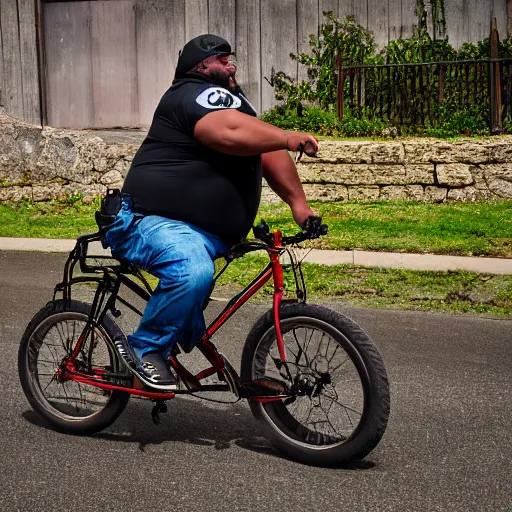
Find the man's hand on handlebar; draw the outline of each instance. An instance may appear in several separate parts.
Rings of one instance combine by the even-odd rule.
[[[319,216],[310,216],[304,222],[302,226],[302,231],[291,236],[286,236],[282,237],[282,244],[283,246],[295,244],[322,236],[328,234],[328,227],[326,224],[322,224],[322,218]],[[262,219],[259,225],[253,227],[253,231],[255,238],[263,241],[268,245],[273,246],[274,238],[273,233],[271,233],[267,224]]]
[[[328,230],[328,226],[326,224],[322,224],[322,216],[309,216],[306,220],[302,225],[302,229],[312,238],[317,238],[320,236],[327,234]]]
[[[309,217],[315,216],[315,214],[308,204],[300,202],[298,204],[294,204],[290,205],[293,217],[297,225],[301,227],[301,228]]]
[[[308,156],[313,157],[317,155],[319,147],[317,139],[313,135],[305,133],[296,132],[289,131],[287,134],[287,150],[295,152],[305,152]]]

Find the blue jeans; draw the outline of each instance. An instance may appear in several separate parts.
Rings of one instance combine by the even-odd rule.
[[[159,278],[159,283],[149,300],[138,328],[133,334],[128,336],[128,341],[140,358],[146,353],[158,351],[167,357],[176,342],[185,347],[189,348],[198,342],[205,329],[203,306],[212,289],[214,272],[214,259],[230,248],[221,239],[190,224],[154,215],[146,216],[132,211],[131,198],[124,196],[122,206],[114,222],[106,233],[105,241],[116,258],[124,259],[144,269]]]

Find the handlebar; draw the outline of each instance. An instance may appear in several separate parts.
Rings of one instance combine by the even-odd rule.
[[[322,224],[322,218],[318,216],[309,216],[303,224],[303,230],[291,236],[282,236],[282,246],[296,244],[308,240],[315,239],[328,233],[328,227],[326,224]],[[268,225],[262,220],[259,225],[253,227],[253,232],[255,237],[270,246],[274,246],[274,234],[270,232]]]

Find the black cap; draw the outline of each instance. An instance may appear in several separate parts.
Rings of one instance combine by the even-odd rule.
[[[188,42],[180,53],[176,69],[175,79],[183,78],[187,73],[199,63],[210,56],[219,55],[232,55],[231,45],[224,39],[216,35],[210,34],[204,34],[194,38]]]

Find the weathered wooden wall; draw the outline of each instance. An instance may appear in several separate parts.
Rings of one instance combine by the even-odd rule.
[[[34,0],[0,0],[0,104],[6,108],[9,113],[23,120],[36,124],[41,123],[40,106],[39,79],[36,38],[36,17]]]
[[[209,31],[222,35],[231,41],[239,62],[238,80],[259,112],[266,110],[275,104],[273,90],[264,77],[270,78],[272,68],[284,71],[292,77],[305,77],[305,73],[289,58],[289,54],[309,50],[309,35],[317,32],[325,11],[332,11],[340,18],[352,13],[358,22],[375,32],[376,42],[381,46],[394,39],[410,36],[417,19],[415,13],[416,0],[94,0],[68,1],[44,0],[43,10],[46,71],[45,77],[47,124],[64,127],[148,126],[159,97],[171,83],[179,51],[187,39]],[[11,114],[31,122],[40,122],[39,78],[37,65],[35,0],[0,0],[0,81],[1,101]],[[459,46],[466,41],[478,41],[488,36],[491,13],[497,18],[499,31],[503,38],[507,30],[507,0],[445,0],[448,38],[453,45]]]

